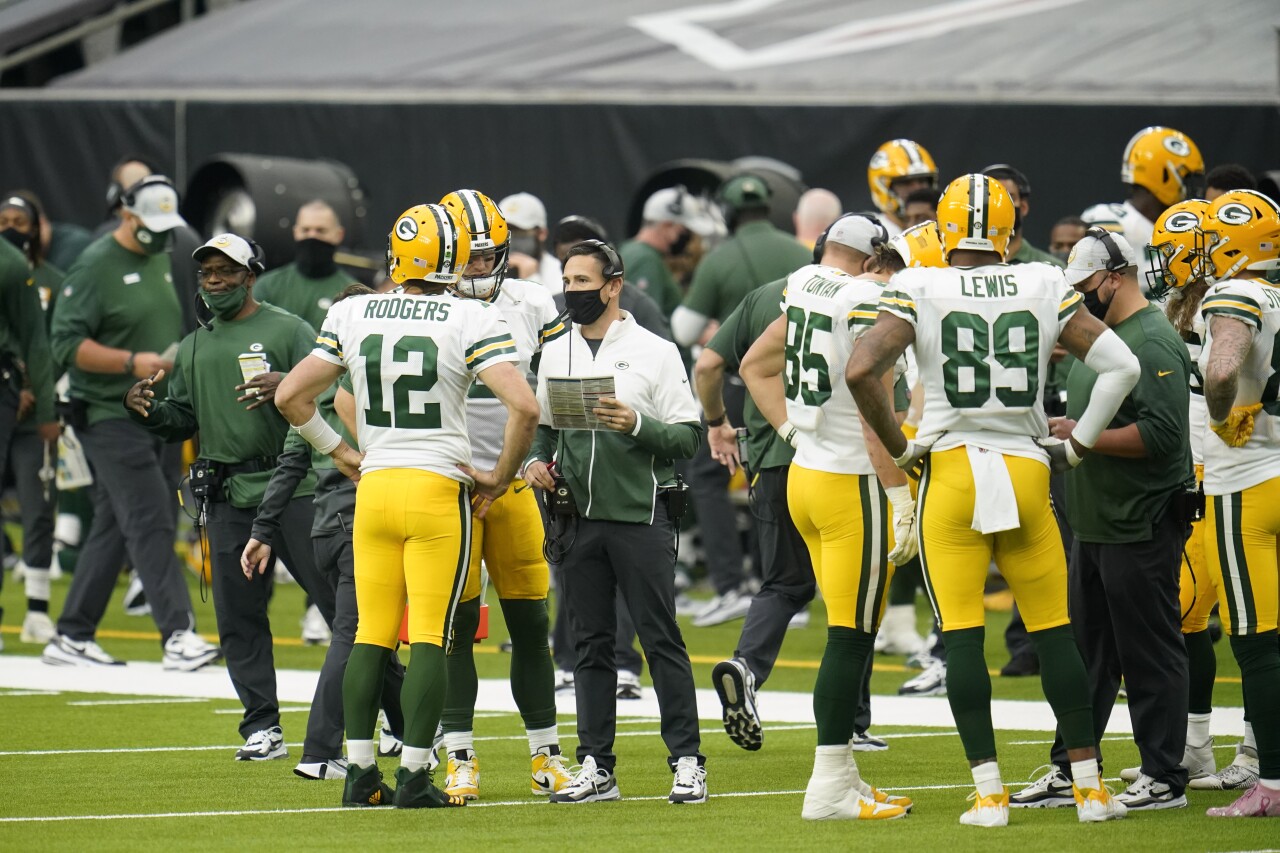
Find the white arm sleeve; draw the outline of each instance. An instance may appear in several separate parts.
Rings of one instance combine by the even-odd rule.
[[[704,315],[683,306],[678,306],[671,316],[670,323],[673,338],[678,345],[688,347],[696,343],[707,324],[708,318]]]
[[[1140,365],[1136,357],[1122,340],[1112,330],[1108,329],[1093,343],[1083,363],[1099,375],[1085,410],[1079,419],[1071,436],[1082,446],[1092,448],[1140,377]]]

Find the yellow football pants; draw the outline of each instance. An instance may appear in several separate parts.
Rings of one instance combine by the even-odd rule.
[[[891,514],[887,498],[875,476],[824,473],[793,464],[789,468],[787,495],[791,516],[810,553],[816,579],[827,609],[828,625],[853,628],[870,633],[877,631],[884,610],[885,598],[893,570],[886,557],[891,547]]]
[[[1179,590],[1182,619],[1182,634],[1199,633],[1207,628],[1209,617],[1218,597],[1217,585],[1208,566],[1205,549],[1206,519],[1192,523],[1190,537],[1184,547]],[[1203,482],[1203,466],[1198,464],[1195,468],[1197,483]]]
[[[1280,608],[1280,587],[1277,552],[1280,547],[1280,478],[1275,478],[1243,491],[1209,498],[1205,522],[1205,548],[1210,574],[1217,586],[1220,616],[1227,634],[1240,635],[1273,633],[1277,631]]]
[[[542,552],[544,530],[534,491],[517,478],[509,490],[490,506],[484,519],[472,519],[472,546],[470,564],[462,601],[471,601],[481,593],[480,569],[482,559],[500,599],[540,600],[547,598],[549,585],[549,570]]]
[[[353,542],[357,604],[359,616],[355,642],[395,649],[407,599],[409,610],[409,643],[429,643],[443,648],[451,634],[453,613],[462,593],[470,551],[471,515],[467,485],[436,473],[415,469],[387,469],[363,475],[358,485]]]
[[[1029,631],[1041,631],[1068,623],[1066,558],[1049,497],[1049,467],[1040,461],[1014,456],[1003,456],[1013,484],[1020,522],[1019,528],[986,535],[972,529],[975,499],[975,484],[965,446],[930,454],[921,482],[918,509],[920,556],[926,588],[941,628],[947,631],[979,627],[985,624],[983,593],[990,563],[994,560],[1011,589]]]

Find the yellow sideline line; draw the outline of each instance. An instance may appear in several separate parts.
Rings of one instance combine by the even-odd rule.
[[[132,640],[149,640],[158,642],[160,635],[155,632],[102,629],[97,632],[98,638]],[[817,670],[821,664],[818,660],[802,660],[778,659],[775,663],[775,668],[804,669]],[[903,673],[914,671],[901,664],[883,663],[876,662],[873,666],[873,670],[878,672]],[[288,637],[274,637],[273,645],[293,647],[300,647],[304,645],[300,638]],[[722,657],[703,655],[690,655],[690,662],[696,664],[714,664],[722,661]],[[476,644],[474,651],[479,654],[500,654],[497,644],[484,645]],[[1240,684],[1242,680],[1238,677],[1217,676],[1214,683]],[[0,632],[7,634],[20,634],[20,628],[16,626],[0,626]],[[215,634],[201,634],[206,640],[216,643],[220,640]],[[990,675],[999,676],[998,670],[989,670]]]

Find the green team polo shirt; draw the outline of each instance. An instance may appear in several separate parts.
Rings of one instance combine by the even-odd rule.
[[[766,284],[747,294],[739,305],[723,323],[706,346],[724,358],[727,370],[737,371],[743,358],[750,347],[769,325],[781,315],[781,305],[787,281],[783,278]],[[782,439],[761,413],[749,393],[745,400],[743,416],[747,431],[746,448],[747,467],[754,473],[764,469],[789,465],[794,455],[794,449]]]
[[[68,371],[71,397],[87,402],[89,424],[126,417],[121,400],[137,379],[127,373],[107,374],[86,372],[74,366],[76,353],[83,340],[90,339],[104,346],[138,352],[163,353],[182,337],[182,312],[172,282],[170,254],[164,253],[151,256],[133,253],[120,245],[110,233],[91,243],[68,272],[55,302],[50,341],[55,361]]]
[[[749,222],[739,227],[731,237],[708,254],[697,266],[684,306],[706,317],[723,322],[749,292],[769,282],[785,277],[812,260],[812,252],[789,235],[779,230],[766,220]]]
[[[247,411],[235,386],[244,383],[240,357],[263,359],[268,371],[287,372],[312,351],[317,333],[303,320],[277,307],[264,304],[247,318],[237,321],[212,320],[212,329],[197,329],[181,341],[166,399],[154,405],[147,419],[129,412],[131,419],[169,441],[181,441],[200,429],[200,458],[230,464],[279,456],[291,426],[272,403]],[[267,471],[236,476],[226,485],[228,500],[237,507],[257,506],[271,473]],[[315,478],[309,476],[295,492],[295,496],[312,494]]]
[[[638,240],[630,240],[619,246],[619,253],[624,265],[626,280],[650,296],[657,304],[667,319],[681,303],[684,293],[668,268],[661,253],[651,245]]]
[[[28,381],[36,399],[33,423],[46,423],[54,420],[54,369],[44,314],[34,276],[29,266],[26,255],[6,240],[0,240],[0,351],[7,352],[25,363]]]
[[[316,279],[304,276],[295,264],[289,264],[266,273],[255,283],[253,294],[258,301],[269,303],[303,319],[315,329],[321,328],[329,308],[345,288],[357,282],[340,269],[325,278]]]
[[[1190,360],[1185,345],[1157,305],[1148,305],[1113,329],[1138,358],[1142,375],[1108,427],[1114,429],[1136,423],[1147,451],[1146,458],[1130,459],[1091,453],[1067,475],[1067,518],[1075,536],[1083,542],[1117,544],[1150,540],[1153,522],[1165,509],[1171,495],[1193,477],[1188,421]],[[1078,420],[1089,399],[1098,374],[1078,360],[1068,376],[1068,417]]]

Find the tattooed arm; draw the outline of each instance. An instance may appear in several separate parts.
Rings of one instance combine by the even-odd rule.
[[[907,440],[901,431],[895,414],[891,392],[881,380],[915,339],[915,328],[905,320],[882,311],[873,327],[857,339],[845,373],[845,379],[862,417],[892,457],[900,457],[907,448]]]
[[[1209,415],[1214,421],[1223,421],[1229,415],[1236,400],[1239,371],[1252,346],[1254,329],[1242,321],[1226,316],[1217,315],[1209,318],[1210,347],[1208,364],[1204,374],[1204,394]]]

